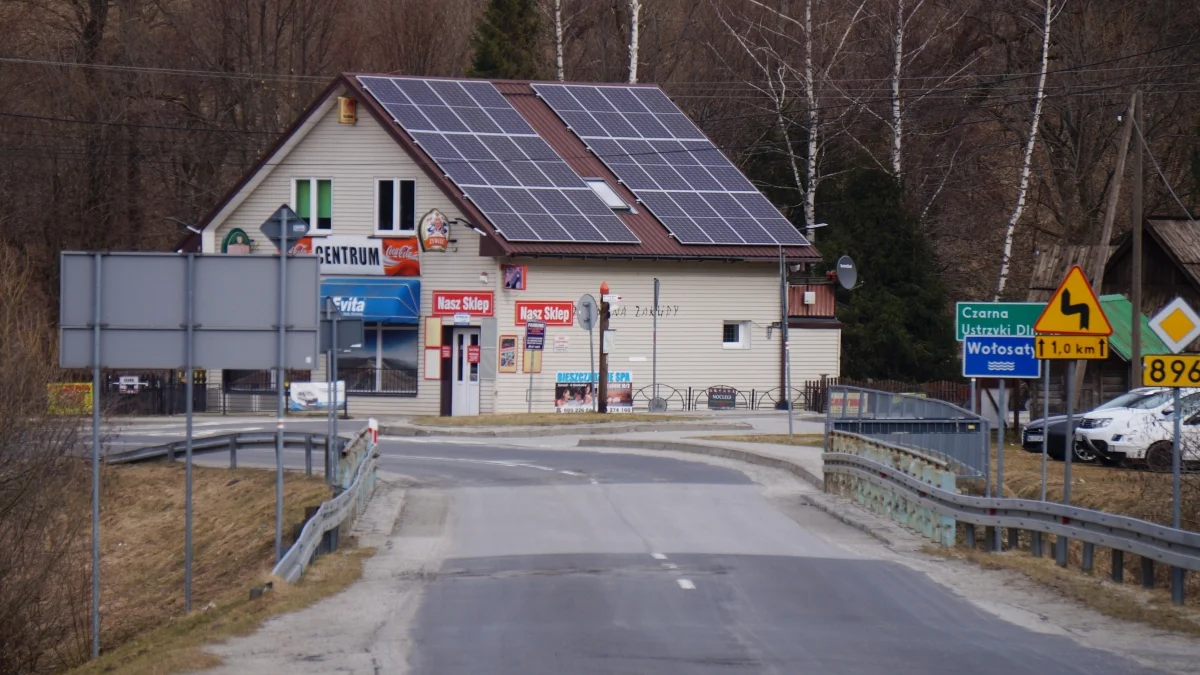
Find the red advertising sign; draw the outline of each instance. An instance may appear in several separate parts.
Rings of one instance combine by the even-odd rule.
[[[574,322],[574,303],[570,301],[517,301],[515,305],[515,325],[524,325],[529,321],[543,322],[551,326],[572,326]]]
[[[441,346],[441,357],[445,359],[452,358],[452,350],[451,345],[447,344]]]
[[[494,307],[493,292],[445,291],[433,291],[432,296],[432,316],[452,316],[456,314],[467,314],[471,316],[492,316]]]
[[[470,364],[478,364],[480,361],[480,345],[467,345],[467,362]]]

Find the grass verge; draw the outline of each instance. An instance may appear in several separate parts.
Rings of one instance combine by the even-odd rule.
[[[229,598],[211,608],[170,620],[160,627],[135,637],[98,659],[72,671],[76,675],[115,672],[131,675],[165,675],[199,670],[220,665],[220,658],[203,650],[204,645],[253,632],[268,618],[300,609],[342,590],[361,577],[363,560],[373,554],[373,549],[344,548],[335,553],[319,558],[296,585],[289,585],[275,578],[273,589],[257,600],[248,600],[248,589],[239,589],[236,599]]]
[[[76,670],[82,673],[105,671],[167,673],[212,662],[198,647],[203,642],[254,629],[265,616],[294,609],[345,586],[358,576],[363,554],[352,550],[325,559],[297,586],[279,583],[262,600],[248,603],[248,589],[267,580],[273,565],[275,521],[275,474],[272,470],[193,467],[194,519],[192,613],[184,617],[184,467],[180,462],[107,467],[103,476],[101,530],[101,641],[103,657]],[[284,543],[291,544],[293,526],[302,522],[305,508],[328,500],[330,493],[322,478],[288,472],[284,482]]]
[[[446,427],[554,426],[588,424],[635,423],[657,422],[666,423],[693,420],[698,418],[690,416],[636,413],[607,414],[601,413],[532,413],[530,414],[511,414],[485,415],[466,417],[452,417],[430,416],[413,418],[412,423],[416,425]]]
[[[1081,573],[1078,568],[1059,568],[1051,557],[1036,558],[1029,555],[1027,550],[997,554],[961,547],[953,549],[927,546],[924,552],[947,558],[971,561],[986,569],[1004,569],[1017,571],[1034,581],[1110,617],[1143,623],[1163,630],[1200,635],[1200,614],[1171,604],[1169,592],[1160,587],[1149,591],[1129,582],[1130,577],[1127,571],[1125,584],[1116,584],[1100,571],[1108,568],[1099,564],[1101,551],[1097,550],[1097,572],[1093,575]]]
[[[790,438],[785,434],[753,434],[751,435],[717,435],[700,437],[706,440],[720,440],[736,442],[766,443],[771,444],[817,447],[822,447],[824,442],[824,434],[793,434]]]

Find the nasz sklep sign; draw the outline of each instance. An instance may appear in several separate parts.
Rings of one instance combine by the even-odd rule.
[[[995,336],[1032,337],[1034,333],[1033,326],[1045,307],[1044,303],[998,302],[957,302],[956,307],[956,340],[963,341],[968,335]]]
[[[515,305],[515,325],[524,325],[529,321],[539,321],[551,326],[572,326],[574,322],[574,303],[570,301],[517,301]]]
[[[1040,362],[1037,357],[1033,337],[996,337],[968,336],[963,343],[963,377],[996,378],[1036,378],[1040,376]]]
[[[292,250],[293,254],[312,254],[318,258],[321,274],[368,276],[420,276],[420,262],[417,238],[373,238],[364,236],[332,235],[320,237],[306,237],[299,240]]]
[[[432,316],[453,316],[460,314],[471,316],[493,316],[493,292],[441,291],[433,291],[432,296]]]
[[[595,395],[595,384],[598,380],[598,374],[581,371],[559,371],[556,376],[555,393],[555,411],[562,413],[589,412],[593,410],[593,399]],[[608,376],[607,397],[609,413],[633,413],[633,393],[631,371],[609,371]]]

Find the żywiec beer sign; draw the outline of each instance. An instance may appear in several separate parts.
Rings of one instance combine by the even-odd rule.
[[[457,314],[466,314],[472,316],[492,316],[494,304],[493,292],[439,291],[433,291],[432,296],[432,316],[453,316]]]
[[[521,326],[530,321],[542,322],[552,326],[572,326],[574,322],[574,303],[570,301],[517,301],[515,305],[515,325]]]
[[[420,276],[419,244],[416,238],[373,238],[364,236],[333,235],[322,237],[306,237],[299,240],[292,250],[292,254],[312,254],[318,258],[322,274],[366,276]]]

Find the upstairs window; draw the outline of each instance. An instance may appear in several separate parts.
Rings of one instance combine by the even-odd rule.
[[[610,208],[616,211],[630,211],[631,207],[624,201],[620,195],[607,184],[605,180],[597,178],[585,178],[584,181],[603,202]]]
[[[376,182],[376,191],[375,228],[377,233],[385,234],[410,233],[415,232],[415,180],[379,179]]]
[[[330,232],[332,228],[332,181],[328,179],[306,178],[295,180],[293,186],[294,196],[293,203],[296,214],[309,223],[311,231],[322,232]],[[315,213],[315,221],[312,219]]]

